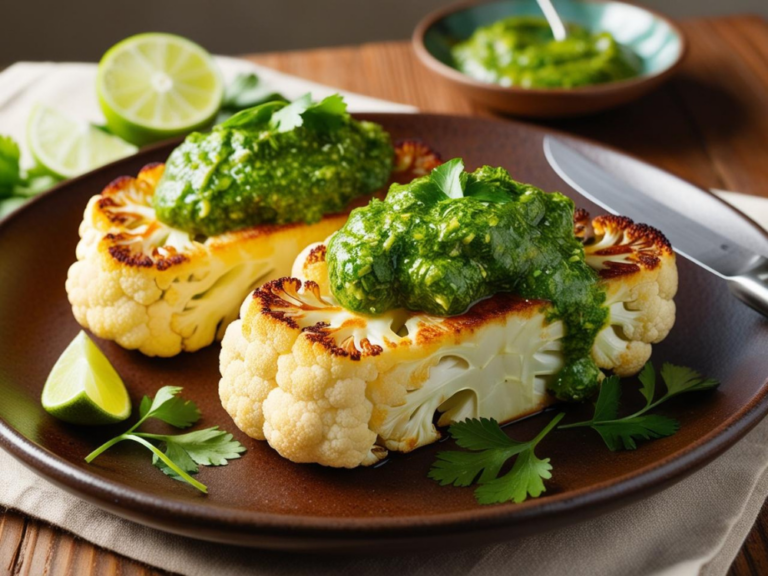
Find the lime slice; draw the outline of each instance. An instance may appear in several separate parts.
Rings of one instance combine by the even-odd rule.
[[[212,123],[221,105],[224,90],[220,73],[211,55],[197,44],[176,35],[160,33],[146,33],[127,38],[109,49],[100,61],[97,77],[97,94],[109,128],[115,134],[139,146],[162,139],[184,134]]]
[[[33,155],[39,164],[57,176],[68,178],[76,176],[136,152],[136,147],[86,122],[73,119],[49,107],[38,105],[32,111],[29,117],[27,127],[28,144]]]
[[[75,424],[88,425],[109,424],[125,420],[131,413],[130,399],[122,380],[107,358],[86,334],[82,330],[73,340],[58,359],[47,380],[42,393],[42,405],[47,412],[58,419]]]

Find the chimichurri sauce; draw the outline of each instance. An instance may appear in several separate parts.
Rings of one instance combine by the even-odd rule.
[[[389,135],[376,123],[355,121],[345,111],[345,106],[339,97],[340,108],[320,109],[318,104],[307,107],[313,122],[302,121],[300,108],[293,114],[284,114],[283,124],[276,124],[273,118],[286,104],[271,103],[249,110],[252,120],[243,122],[241,113],[208,133],[193,133],[171,153],[154,197],[154,204],[158,218],[167,224],[190,233],[210,236],[260,224],[280,224],[292,222],[316,222],[326,214],[342,211],[353,198],[382,189],[390,176],[394,154]]]
[[[590,356],[593,340],[606,321],[605,295],[594,270],[587,265],[582,244],[574,235],[572,200],[559,193],[546,193],[533,186],[514,181],[504,169],[485,166],[471,173],[464,172],[461,160],[453,160],[406,185],[392,185],[385,201],[373,200],[368,206],[353,210],[347,223],[329,242],[327,259],[331,289],[336,299],[349,310],[374,315],[399,307],[445,316],[460,314],[478,300],[501,292],[550,301],[549,320],[561,319],[567,328],[564,343],[566,365],[552,388],[560,399],[583,400],[596,390],[598,370]]]
[[[621,45],[607,32],[592,34],[580,26],[568,25],[568,38],[562,41],[555,41],[546,19],[534,17],[511,17],[477,29],[470,38],[453,47],[452,52],[456,68],[475,79],[504,86],[517,86],[525,88],[570,88],[604,83],[636,77],[640,72],[640,60],[632,51]]]

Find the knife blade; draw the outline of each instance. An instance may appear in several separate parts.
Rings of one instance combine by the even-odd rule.
[[[701,223],[650,196],[602,167],[558,137],[546,136],[544,140],[544,151],[549,164],[562,179],[578,192],[613,214],[620,214],[650,225],[662,231],[676,251],[711,272],[729,281],[729,286],[736,296],[763,314],[768,315],[768,260],[722,235],[712,227]]]

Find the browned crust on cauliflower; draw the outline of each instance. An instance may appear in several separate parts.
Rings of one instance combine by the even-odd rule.
[[[598,273],[602,279],[616,278],[636,273],[642,270],[650,271],[660,267],[662,259],[673,255],[672,246],[662,232],[646,224],[636,223],[628,217],[611,215],[603,215],[595,218],[592,222],[594,236],[586,239],[585,250],[592,265],[599,261]],[[608,246],[602,245],[608,239]]]
[[[416,139],[405,139],[395,142],[395,160],[393,172],[393,178],[396,183],[408,183],[414,179],[425,175],[435,168],[443,163],[438,153],[429,146],[420,140]]]

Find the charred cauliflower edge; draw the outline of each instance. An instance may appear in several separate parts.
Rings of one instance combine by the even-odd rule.
[[[548,303],[501,294],[479,302],[463,315],[445,318],[397,309],[373,318],[353,313],[340,306],[329,292],[324,243],[308,246],[295,261],[292,278],[283,278],[266,283],[242,303],[241,319],[230,325],[223,342],[220,363],[222,376],[219,388],[222,403],[239,428],[253,438],[265,440],[283,456],[293,461],[348,468],[376,463],[390,450],[406,452],[438,440],[440,432],[433,423],[436,412],[439,426],[481,416],[505,422],[540,410],[554,401],[546,386],[563,365],[562,349],[563,323],[546,321]],[[609,320],[594,342],[592,354],[599,367],[624,375],[635,374],[650,357],[652,344],[664,339],[674,323],[677,276],[674,251],[659,231],[622,217],[602,216],[590,221],[587,213],[580,210],[575,215],[575,232],[584,241],[587,262],[598,272],[606,291]]]

